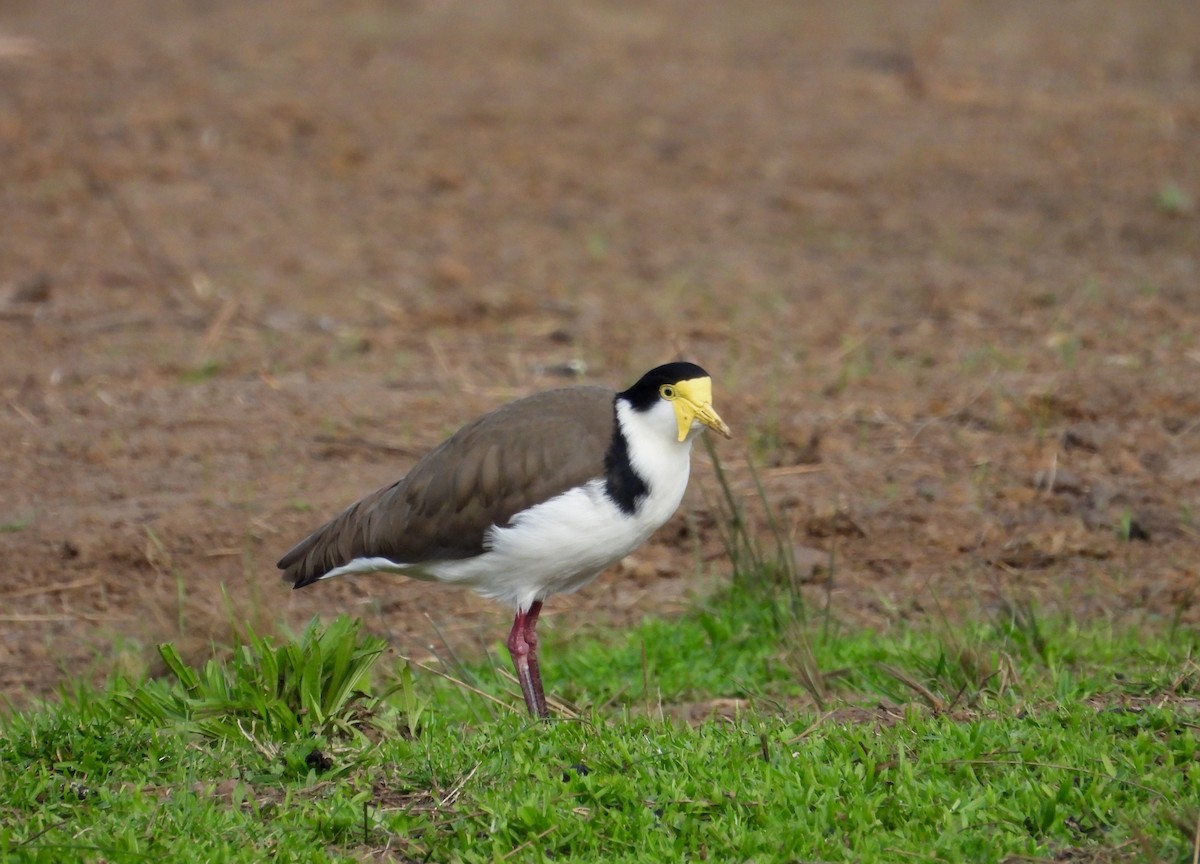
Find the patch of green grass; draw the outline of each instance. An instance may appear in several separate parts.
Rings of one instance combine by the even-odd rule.
[[[773,609],[763,594],[745,590],[714,597],[694,612],[672,621],[652,619],[629,631],[562,641],[549,629],[543,666],[549,692],[581,704],[580,719],[535,724],[521,713],[519,696],[486,665],[470,669],[480,687],[519,710],[492,710],[493,702],[435,676],[398,671],[399,683],[367,735],[320,717],[354,717],[353,698],[334,707],[282,685],[281,658],[296,650],[296,667],[336,671],[339,657],[368,656],[379,646],[346,620],[308,631],[294,646],[252,641],[248,652],[200,671],[175,668],[176,681],[76,690],[55,704],[8,717],[0,741],[0,855],[7,860],[207,861],[332,860],[390,854],[405,860],[900,860],[997,861],[1007,856],[1080,856],[1093,860],[1189,861],[1200,760],[1197,738],[1200,640],[1194,632],[1038,620],[1030,610],[1010,612],[989,623],[956,629],[916,628],[881,634],[808,622],[810,659],[827,679],[826,707],[819,710],[794,672],[791,643],[779,636],[792,604]],[[730,717],[687,724],[671,717],[685,702],[723,704]],[[287,703],[295,722],[268,724],[262,702]],[[157,694],[147,711],[136,703],[147,692]]]
[[[221,372],[222,364],[217,360],[209,358],[198,365],[182,371],[179,376],[182,383],[195,384],[203,383],[215,377]]]
[[[596,230],[587,236],[585,240],[585,247],[588,257],[595,262],[601,262],[605,260],[609,254],[610,244],[610,239],[602,230]]]
[[[1182,188],[1179,184],[1172,182],[1166,182],[1160,186],[1155,201],[1157,208],[1160,212],[1170,216],[1187,216],[1194,210],[1194,203],[1191,197]]]
[[[0,524],[0,533],[16,533],[24,530],[30,525],[32,520],[28,518],[17,518]]]
[[[777,629],[792,611],[781,606],[773,609],[746,598],[729,595],[710,601],[682,620],[651,619],[613,641],[576,640],[559,644],[552,629],[547,628],[544,670],[548,688],[578,704],[627,706],[630,710],[709,699],[745,699],[751,711],[812,710],[817,707],[798,669],[808,668],[821,676],[835,706],[877,703],[881,698],[895,704],[915,703],[937,711],[961,709],[996,710],[1033,700],[1088,699],[1118,701],[1127,696],[1170,691],[1191,657],[1200,653],[1200,636],[1161,624],[1162,638],[1146,639],[1141,629],[1118,630],[1100,623],[1081,628],[1068,620],[1038,621],[1015,611],[989,622],[954,628],[905,629],[881,634],[820,622]],[[1194,664],[1189,686],[1200,687]]]

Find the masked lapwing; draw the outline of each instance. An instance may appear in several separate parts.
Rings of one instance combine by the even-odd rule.
[[[705,426],[729,437],[729,429],[713,408],[709,374],[693,363],[675,362],[654,368],[623,393],[592,385],[546,391],[509,403],[465,426],[422,459],[402,479],[358,501],[295,546],[277,564],[294,589],[347,573],[392,572],[423,580],[462,585],[516,608],[507,643],[527,707],[534,717],[549,716],[538,667],[536,625],[545,598],[576,590],[640,545],[676,511],[688,483],[692,442]]]

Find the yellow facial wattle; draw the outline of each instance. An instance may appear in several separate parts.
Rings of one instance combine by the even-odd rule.
[[[674,397],[672,401],[678,426],[678,441],[683,442],[692,428],[693,422],[697,421],[730,439],[731,433],[728,427],[712,407],[712,388],[711,381],[707,376],[678,382],[673,387]]]

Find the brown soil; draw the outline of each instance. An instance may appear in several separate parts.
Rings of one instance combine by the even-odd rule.
[[[621,386],[653,364],[682,355],[713,372],[719,409],[738,435],[717,448],[751,503],[747,456],[761,466],[768,494],[805,559],[837,549],[830,598],[840,616],[877,626],[928,615],[974,615],[1023,600],[1085,614],[1177,617],[1200,624],[1200,217],[1200,5],[1182,2],[1044,3],[492,3],[400,1],[15,3],[0,8],[0,480],[1,488],[0,689],[18,702],[72,676],[146,663],[155,640],[176,639],[198,655],[240,620],[296,628],[315,613],[356,612],[408,654],[439,644],[494,648],[508,613],[460,592],[389,578],[359,577],[292,593],[275,579],[273,561],[311,526],[398,474],[457,425],[511,397],[579,378]],[[577,596],[551,601],[552,627],[675,610],[729,576],[714,530],[712,469],[702,452],[684,513],[638,554]]]

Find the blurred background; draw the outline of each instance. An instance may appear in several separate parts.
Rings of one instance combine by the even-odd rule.
[[[465,593],[381,576],[346,579],[293,594],[275,578],[274,561],[309,530],[361,495],[400,476],[416,457],[476,414],[530,391],[586,380],[622,388],[655,363],[687,357],[713,373],[717,406],[737,435],[716,448],[747,508],[757,508],[753,464],[805,577],[840,617],[881,628],[914,615],[964,616],[1028,600],[1080,614],[1169,616],[1195,625],[1200,495],[1200,7],[1193,2],[563,2],[272,2],[117,0],[103,4],[0,1],[0,605],[0,689],[13,700],[51,691],[64,677],[146,667],[154,642],[170,638],[199,658],[244,622],[288,632],[315,615],[351,611],[409,655],[445,640],[468,651],[496,646],[509,614]],[[675,611],[727,579],[710,457],[700,452],[685,508],[652,542],[583,592],[547,608],[549,628],[574,628]]]

